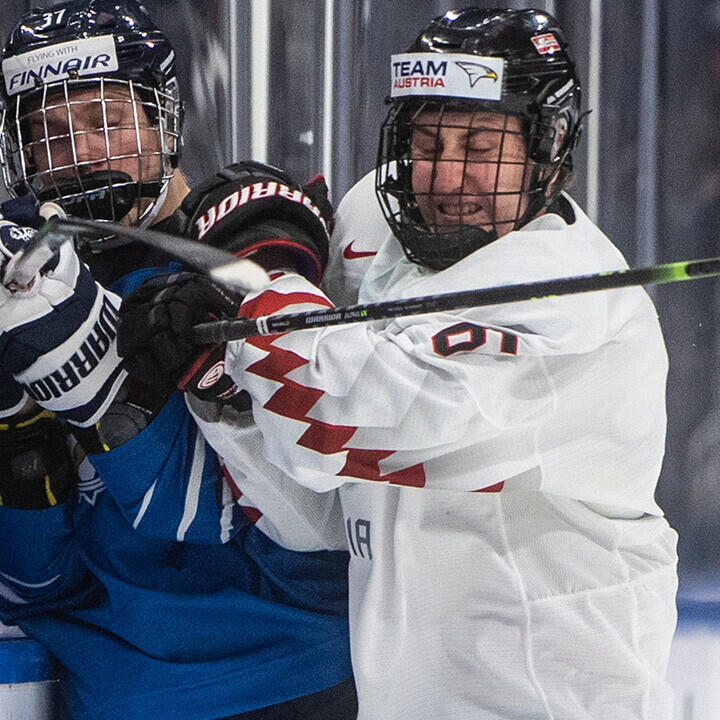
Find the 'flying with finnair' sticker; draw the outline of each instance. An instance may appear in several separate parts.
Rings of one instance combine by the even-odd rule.
[[[70,41],[52,45],[8,58],[2,61],[2,68],[7,94],[11,96],[42,85],[77,77],[106,74],[117,70],[119,66],[113,35],[104,35]]]

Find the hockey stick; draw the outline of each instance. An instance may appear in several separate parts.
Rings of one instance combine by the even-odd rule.
[[[115,223],[82,219],[62,219],[57,216],[50,219],[9,263],[3,281],[6,285],[13,283],[21,288],[27,285],[37,272],[50,260],[60,247],[77,232],[97,236],[115,235],[139,242],[171,254],[196,269],[208,274],[211,278],[227,286],[246,291],[262,289],[269,281],[269,277],[262,267],[250,260],[237,258],[230,253],[202,243],[155,231],[127,227]]]
[[[289,331],[368,321],[513,302],[536,300],[562,295],[640,285],[668,283],[720,275],[720,257],[707,259],[684,261],[645,267],[511,285],[433,295],[390,301],[331,308],[313,311],[265,316],[253,319],[235,319],[202,323],[194,327],[194,342],[206,344],[223,342],[252,336],[282,333]]]

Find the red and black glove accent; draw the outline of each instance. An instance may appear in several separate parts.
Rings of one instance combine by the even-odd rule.
[[[130,376],[147,385],[165,390],[168,394],[177,387],[209,399],[229,400],[240,391],[224,373],[224,344],[203,348],[193,343],[192,329],[196,324],[213,319],[223,319],[236,316],[242,297],[233,294],[203,275],[187,272],[158,276],[145,281],[121,303],[118,330],[118,351]]]
[[[241,257],[251,257],[269,270],[288,265],[314,283],[319,283],[328,260],[329,226],[332,221],[332,207],[329,201],[327,186],[322,176],[315,176],[304,189],[282,170],[262,163],[249,161],[230,165],[195,188],[185,197],[174,219],[175,230],[183,235],[229,251]]]

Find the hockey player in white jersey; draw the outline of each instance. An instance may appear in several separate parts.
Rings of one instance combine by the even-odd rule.
[[[252,338],[228,343],[225,368],[252,397],[254,418],[264,437],[264,454],[297,482],[318,491],[339,490],[350,552],[351,647],[362,720],[670,720],[673,700],[664,676],[675,623],[676,537],[653,498],[664,449],[666,354],[654,307],[642,288],[632,288]],[[581,124],[580,87],[561,27],[543,10],[453,10],[432,21],[405,53],[393,56],[390,110],[381,132],[378,169],[350,191],[338,208],[334,254],[324,286],[335,302],[369,302],[626,268],[622,255],[564,191]],[[239,313],[250,317],[331,305],[329,298],[299,275],[280,274],[266,291],[245,298]]]

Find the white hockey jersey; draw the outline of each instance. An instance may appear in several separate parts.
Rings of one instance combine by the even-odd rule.
[[[325,493],[338,487],[350,552],[351,643],[362,720],[670,720],[673,702],[664,674],[675,624],[676,536],[653,499],[664,448],[666,355],[654,307],[642,288],[630,288],[284,334],[229,343],[226,368],[251,395],[267,458],[299,483]],[[332,298],[351,302],[358,283],[360,303],[612,270],[626,266],[619,252],[572,201],[574,224],[551,213],[473,253],[443,272],[432,272],[408,262],[381,217],[369,175],[351,190],[339,207],[333,258],[325,284]],[[322,293],[298,276],[284,275],[262,293],[247,298],[242,308],[248,317],[331,305]]]

